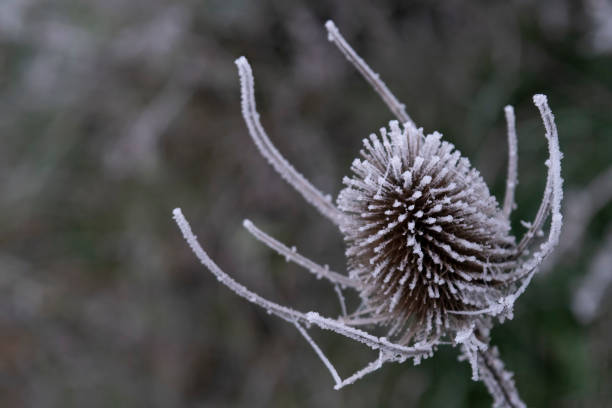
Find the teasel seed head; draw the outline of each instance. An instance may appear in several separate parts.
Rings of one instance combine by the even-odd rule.
[[[344,178],[345,187],[338,196],[338,207],[346,214],[340,227],[347,243],[347,256],[350,275],[362,282],[361,296],[365,305],[365,313],[376,316],[377,322],[390,326],[389,333],[404,343],[411,341],[431,341],[465,328],[482,316],[453,314],[452,312],[482,309],[501,296],[506,274],[515,264],[515,239],[510,234],[510,225],[478,171],[471,166],[469,161],[437,132],[425,136],[422,130],[409,123],[401,127],[397,121],[391,121],[388,129],[382,128],[379,136],[373,134],[363,141],[362,159],[354,159],[351,168],[353,176]]]

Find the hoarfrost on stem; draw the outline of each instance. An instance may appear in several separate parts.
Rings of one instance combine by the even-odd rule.
[[[480,174],[460,152],[439,133],[424,134],[380,78],[350,46],[333,23],[327,21],[328,37],[371,85],[398,119],[363,141],[362,155],[351,163],[352,176],[343,178],[344,187],[335,205],[292,166],[273,145],[260,122],[255,102],[253,72],[245,56],[236,60],[241,83],[242,111],[250,135],[260,152],[279,174],[322,214],[339,227],[346,240],[347,273],[334,272],[312,261],[258,229],[246,219],[243,226],[257,239],[281,255],[312,273],[331,282],[338,296],[342,315],[336,318],[325,317],[314,311],[304,313],[275,303],[254,293],[222,271],[201,247],[180,209],[174,209],[174,218],[188,244],[199,259],[223,284],[240,296],[294,325],[326,366],[339,389],[382,367],[385,362],[403,362],[411,358],[415,364],[432,355],[440,345],[451,344],[460,348],[462,357],[470,361],[474,379],[482,380],[493,397],[495,406],[523,407],[511,373],[506,370],[496,348],[490,346],[489,332],[495,318],[501,321],[512,316],[513,305],[526,288],[543,260],[558,242],[562,219],[560,210],[562,196],[561,157],[554,117],[543,94],[533,98],[544,123],[549,152],[546,186],[538,212],[519,242],[510,233],[510,215],[514,205],[514,193],[517,182],[517,140],[513,107],[505,107],[509,153],[505,198],[501,207],[489,191]],[[379,353],[377,359],[343,380],[329,359],[306,331],[313,325],[360,342]],[[347,312],[342,289],[355,289],[363,302],[354,312]],[[387,337],[378,337],[356,327],[378,325],[387,327]],[[548,218],[552,219],[547,238],[540,234]]]

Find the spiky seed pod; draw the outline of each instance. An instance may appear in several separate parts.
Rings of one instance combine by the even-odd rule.
[[[346,252],[351,276],[362,281],[361,297],[366,301],[370,315],[391,326],[390,333],[405,343],[411,340],[427,341],[461,329],[468,320],[482,317],[452,314],[448,312],[482,309],[499,297],[505,271],[515,264],[511,260],[516,241],[509,235],[510,225],[481,176],[452,144],[441,140],[442,135],[437,132],[424,136],[422,130],[408,124],[401,129],[397,121],[391,121],[389,130],[382,128],[379,137],[374,134],[363,140],[362,160],[354,159],[351,168],[354,176],[344,178],[345,188],[339,193],[338,206],[346,215],[340,227],[349,245]]]

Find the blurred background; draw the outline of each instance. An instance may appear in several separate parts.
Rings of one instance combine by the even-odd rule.
[[[505,104],[515,105],[519,138],[519,184],[513,222],[516,235],[525,231],[519,221],[534,218],[545,182],[547,149],[543,126],[530,97],[538,92],[547,93],[560,133],[566,196],[566,226],[559,249],[517,304],[514,320],[498,325],[491,333],[528,406],[581,407],[612,406],[612,291],[607,287],[612,279],[612,78],[612,1],[390,1],[102,0],[4,0],[0,2],[0,407],[486,407],[492,404],[483,384],[471,381],[469,364],[457,361],[457,351],[449,347],[417,366],[392,364],[341,391],[334,391],[332,378],[297,330],[223,288],[191,253],[171,219],[172,208],[181,207],[204,246],[223,269],[256,292],[282,304],[335,316],[340,313],[333,289],[259,244],[241,227],[244,217],[321,264],[344,271],[343,241],[336,229],[278,177],[253,146],[240,113],[239,84],[233,59],[245,54],[253,66],[261,120],[281,152],[319,188],[336,196],[363,139],[393,118],[382,102],[327,39],[323,24],[329,17],[405,105],[412,118],[428,132],[438,130],[478,167],[498,198],[503,195],[506,166]],[[377,356],[336,335],[311,331],[344,377]]]

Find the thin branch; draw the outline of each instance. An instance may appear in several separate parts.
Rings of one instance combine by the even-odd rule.
[[[385,315],[373,317],[360,318],[356,317],[350,317],[352,316],[347,316],[343,317],[342,321],[351,326],[360,326],[367,325],[380,324],[384,322],[389,320],[389,316]]]
[[[499,353],[496,347],[490,347],[485,350],[478,350],[479,362],[479,368],[481,372],[481,379],[494,399],[493,407],[500,408],[504,407],[513,408],[522,408],[527,407],[520,398],[518,391],[512,378],[513,374],[506,370],[503,362],[499,356]]]
[[[468,311],[450,311],[451,314],[467,315],[488,314],[492,316],[503,314],[511,318],[513,305],[526,289],[545,258],[549,255],[558,243],[562,224],[561,203],[563,196],[561,170],[561,164],[562,154],[559,147],[558,134],[553,115],[548,105],[546,96],[538,94],[533,97],[534,103],[539,110],[546,130],[546,137],[548,141],[549,158],[546,163],[548,167],[547,184],[544,194],[544,198],[534,224],[539,223],[539,228],[529,231],[534,233],[540,229],[549,212],[551,213],[551,223],[548,237],[546,241],[542,243],[529,259],[525,260],[515,273],[511,274],[507,282],[517,282],[522,281],[519,287],[512,293],[502,297],[490,307],[485,309]],[[530,242],[524,237],[521,244]]]
[[[538,231],[546,218],[549,210],[551,215],[551,223],[548,238],[530,258],[524,262],[521,271],[517,275],[519,279],[526,276],[520,287],[511,295],[506,298],[505,302],[511,307],[518,298],[524,292],[543,261],[558,244],[563,220],[561,212],[561,204],[563,196],[563,180],[561,176],[561,164],[562,154],[559,147],[558,133],[552,112],[548,104],[546,95],[536,94],[533,98],[534,103],[539,110],[546,130],[546,137],[548,141],[549,158],[546,163],[548,167],[547,186],[544,196],[548,204],[548,210],[543,212],[544,200],[530,232]],[[537,221],[542,213],[542,221]]]
[[[546,96],[539,94],[533,97],[534,103],[540,111],[544,125],[546,129],[546,136],[549,142],[549,158],[546,163],[548,170],[546,185],[540,207],[532,224],[521,240],[517,247],[517,254],[521,254],[535,235],[541,229],[550,210],[553,214],[553,223],[556,216],[561,217],[560,209],[552,207],[560,206],[562,195],[562,179],[560,173],[560,161],[562,156],[559,149],[558,135],[553,115],[548,105]],[[553,224],[558,225],[559,233],[561,219],[559,218],[558,222]],[[555,241],[555,246],[558,239],[558,235]],[[553,226],[551,225],[551,233]]]
[[[344,380],[339,383],[335,385],[334,389],[338,390],[342,388],[347,385],[349,385],[369,374],[380,369],[385,362],[388,361],[384,356],[383,351],[379,351],[379,356],[376,360],[370,363],[362,369],[358,371]]]
[[[266,309],[271,313],[289,322],[293,323],[297,321],[309,323],[304,314],[270,301],[258,295],[236,281],[219,268],[203,249],[197,240],[197,237],[194,235],[188,222],[183,215],[179,207],[173,210],[173,217],[188,244],[201,263],[209,269],[216,277],[218,281],[240,296]]]
[[[405,109],[405,105],[401,103],[391,92],[380,78],[352,48],[343,37],[332,20],[328,20],[325,25],[328,32],[328,40],[334,43],[349,61],[355,67],[378,94],[391,111],[398,119],[403,124],[409,123],[414,125],[413,121],[407,113]]]
[[[273,145],[260,122],[258,113],[256,109],[256,105],[254,93],[254,80],[251,67],[245,57],[240,57],[235,62],[238,68],[241,87],[241,95],[242,113],[250,134],[260,152],[279,174],[302,195],[305,200],[316,208],[322,214],[338,225],[342,218],[342,213],[332,204],[330,196],[325,196],[309,182],[306,178],[296,171],[293,167],[278,151]]]
[[[307,332],[299,323],[295,322],[294,324],[298,330],[307,341],[319,357],[326,367],[330,372],[337,386],[342,383],[342,381],[337,371],[330,361],[325,355],[320,348],[308,334]]]
[[[377,359],[352,375],[343,380],[340,377],[336,369],[314,340],[310,337],[305,329],[297,323],[294,324],[298,330],[307,341],[324,364],[331,374],[335,382],[334,390],[338,390],[346,386],[351,384],[369,374],[381,368],[384,363],[389,360],[384,357],[384,354],[381,350]]]
[[[244,220],[243,225],[255,238],[286,258],[287,261],[291,261],[301,266],[318,277],[323,277],[333,283],[338,283],[344,286],[352,287],[357,289],[361,287],[360,283],[355,280],[336,272],[329,270],[329,268],[319,265],[298,253],[295,249],[290,249],[282,243],[268,235],[258,228],[249,220]]]
[[[538,267],[542,262],[552,251],[559,241],[563,219],[561,212],[561,204],[563,197],[563,179],[561,176],[561,164],[562,154],[559,147],[558,133],[554,119],[554,116],[548,104],[546,96],[541,94],[536,94],[533,98],[534,103],[539,110],[546,130],[546,137],[548,141],[549,158],[546,163],[548,167],[547,186],[544,196],[548,198],[551,217],[550,229],[548,239],[540,246],[538,251],[534,253],[530,260],[525,262],[523,270],[528,273],[527,284],[532,278]],[[538,211],[538,215],[530,232],[535,232],[540,230],[546,216],[546,214],[542,216],[542,221],[538,220],[540,213],[545,211]],[[525,290],[526,285],[525,284],[515,293],[516,299]],[[544,199],[540,209],[541,210],[544,205]]]
[[[514,206],[514,197],[515,191],[518,181],[518,173],[517,169],[518,155],[517,139],[514,110],[512,106],[509,105],[504,108],[507,125],[508,143],[508,164],[506,190],[504,198],[503,211],[505,217],[509,219],[511,213]]]
[[[431,346],[416,347],[409,347],[388,341],[385,337],[376,337],[364,331],[347,325],[337,320],[321,316],[316,312],[311,311],[305,315],[309,322],[318,326],[323,329],[334,331],[348,338],[359,341],[365,344],[373,350],[379,349],[391,355],[400,356],[404,359],[408,357],[419,357],[430,352]]]
[[[540,111],[546,130],[546,136],[549,141],[549,158],[546,163],[549,168],[546,183],[542,200],[534,221],[517,246],[517,255],[522,254],[525,249],[543,225],[551,208],[552,203],[551,198],[555,190],[555,183],[562,183],[562,179],[560,175],[560,164],[561,154],[558,147],[558,134],[554,120],[554,116],[548,106],[546,96],[539,94],[533,97],[534,103]],[[559,165],[558,180],[555,179],[553,165],[553,153],[551,150],[551,143],[556,145],[556,149],[559,154],[558,162]],[[559,198],[558,203],[560,205],[561,198]],[[562,190],[560,194],[562,197]],[[558,213],[560,217],[560,211]]]
[[[270,313],[292,324],[299,323],[309,326],[313,324],[324,330],[333,331],[343,336],[360,342],[374,350],[382,350],[388,355],[394,356],[396,361],[402,361],[408,358],[419,357],[431,352],[431,347],[409,347],[390,342],[384,337],[379,338],[364,331],[347,325],[334,319],[321,316],[315,312],[303,313],[270,301],[258,295],[236,281],[219,268],[203,249],[194,235],[188,222],[183,215],[179,207],[173,210],[173,217],[188,244],[201,263],[209,269],[212,274],[216,276],[217,280],[241,297],[265,309]]]
[[[341,309],[342,317],[345,318],[347,317],[347,311],[345,299],[341,289],[338,284],[334,284],[334,290],[337,294]]]

